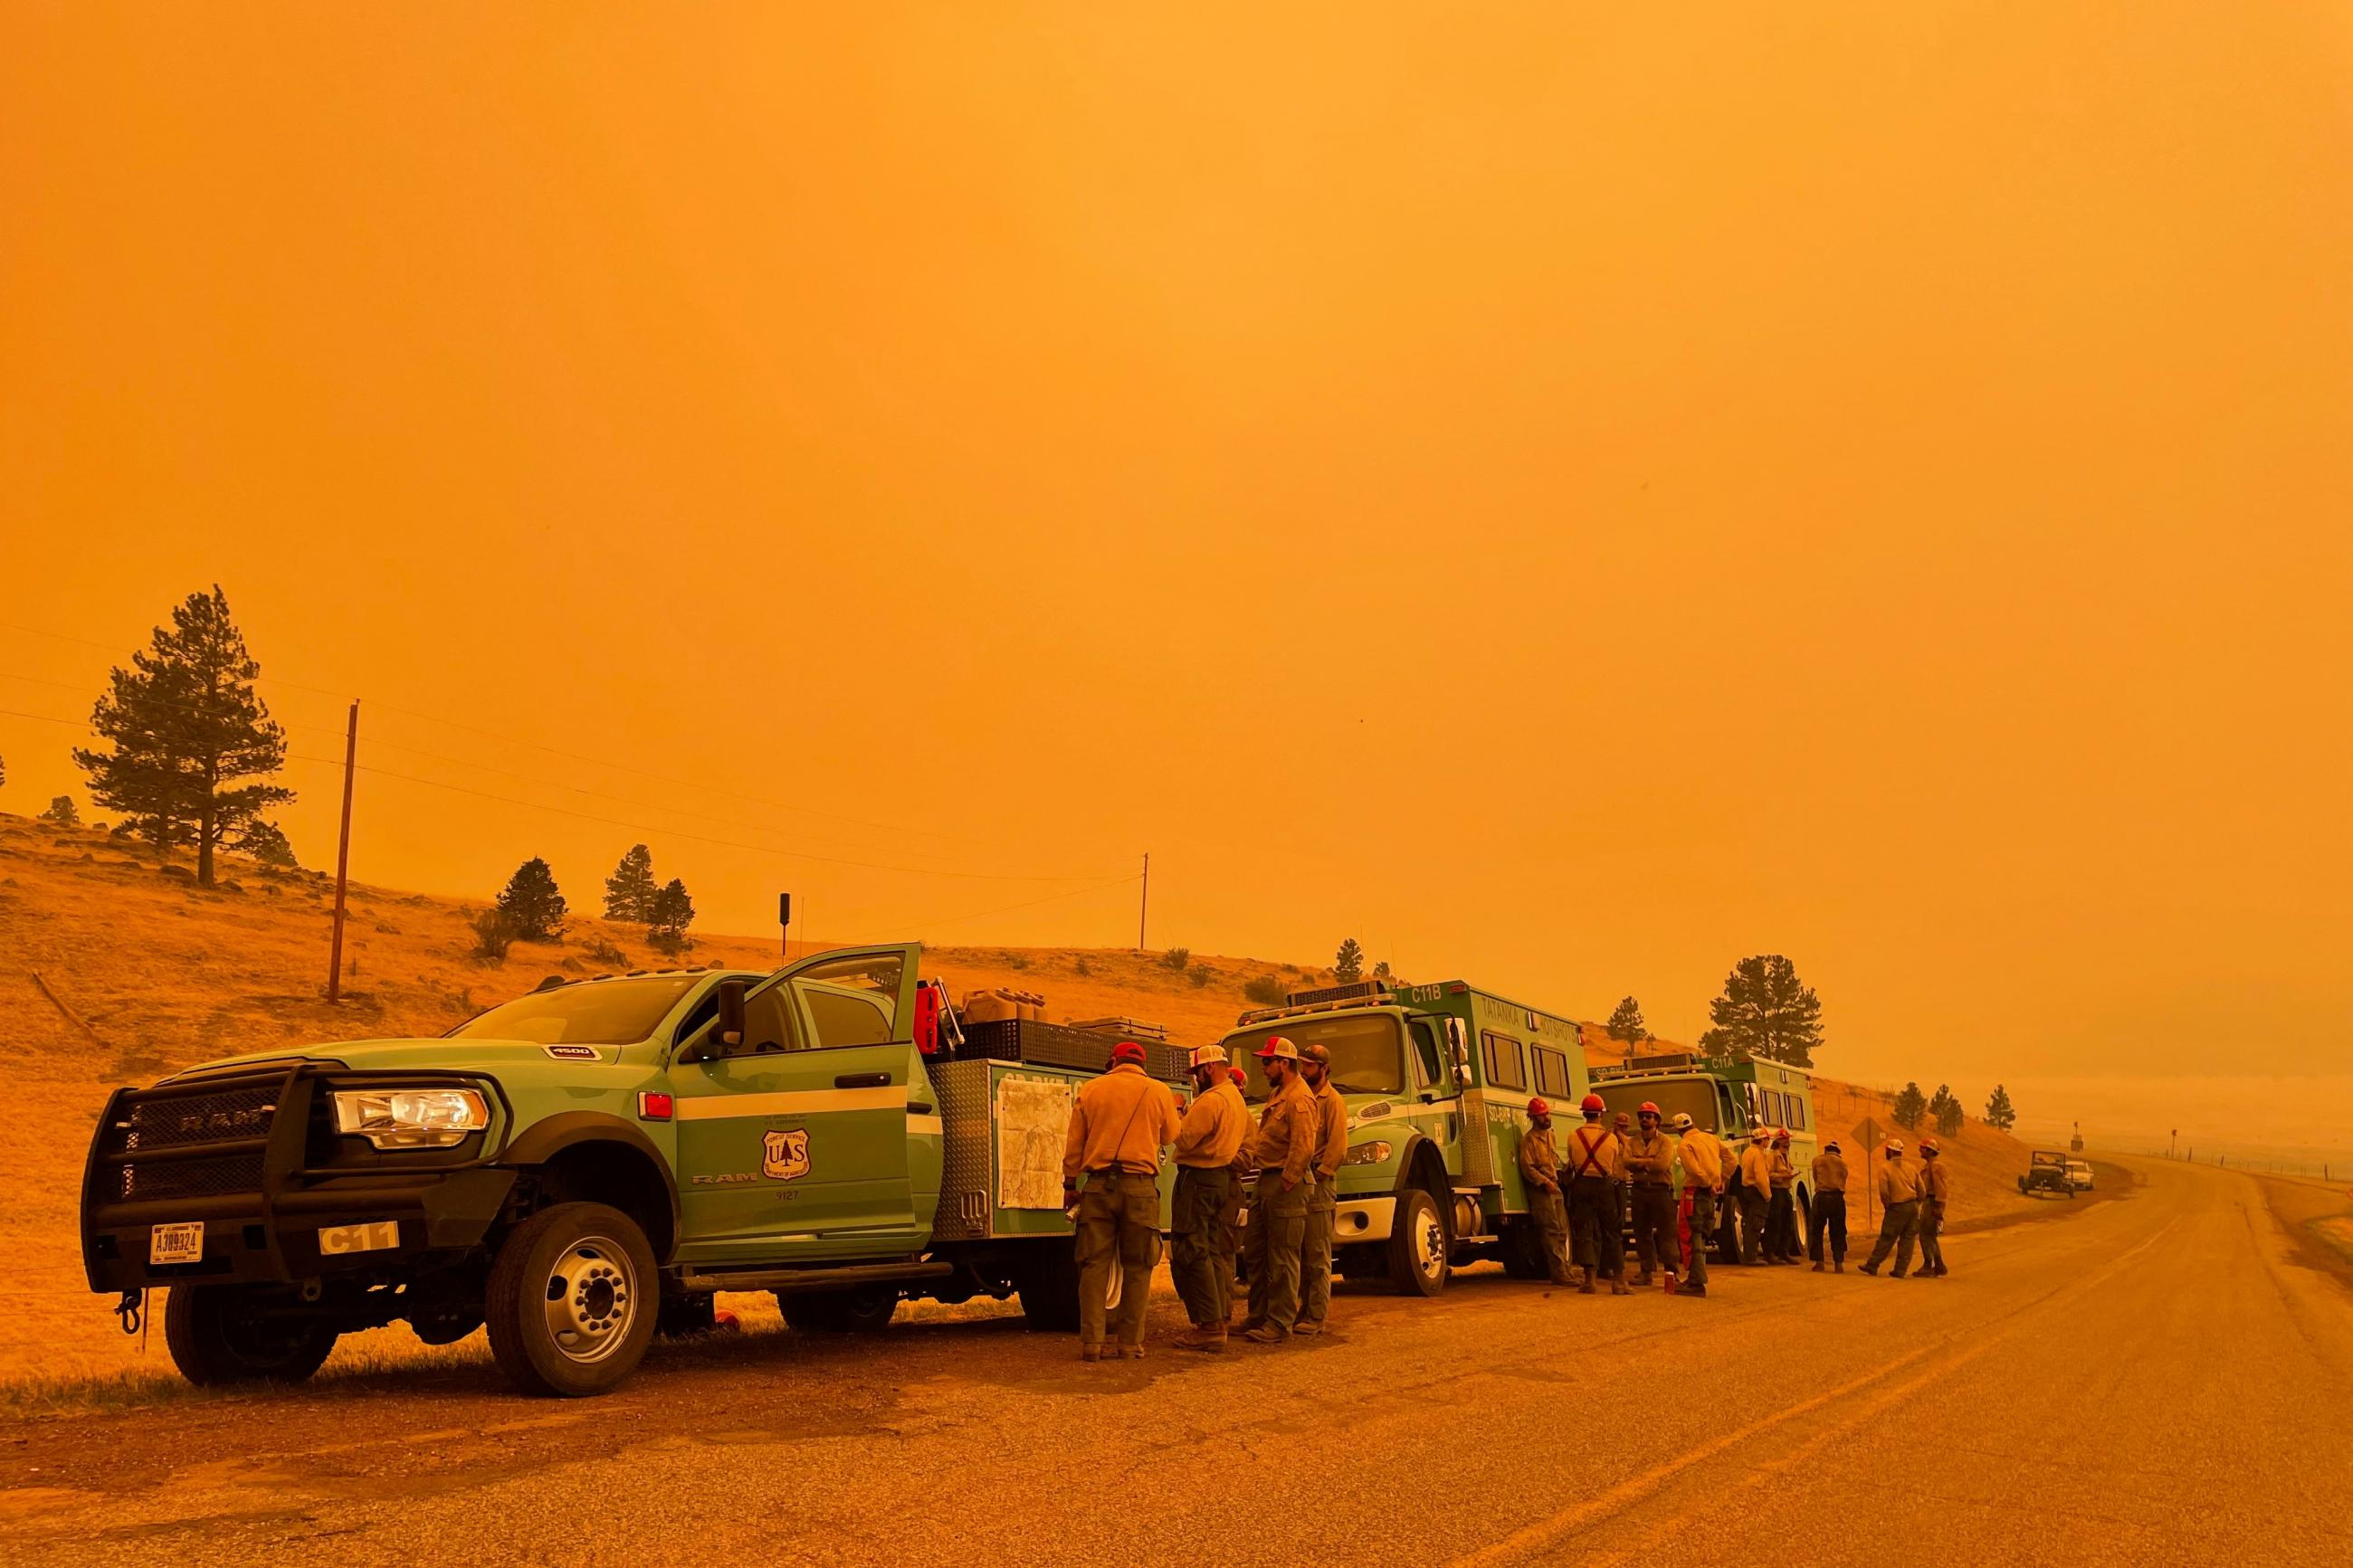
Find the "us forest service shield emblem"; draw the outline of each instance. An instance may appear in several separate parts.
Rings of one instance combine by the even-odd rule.
[[[763,1143],[763,1173],[769,1178],[784,1181],[798,1178],[809,1172],[808,1134],[805,1129],[770,1131],[765,1133]]]

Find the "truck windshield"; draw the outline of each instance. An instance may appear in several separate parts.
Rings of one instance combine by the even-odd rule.
[[[1222,1043],[1230,1059],[1249,1075],[1242,1092],[1250,1101],[1263,1102],[1268,1091],[1261,1062],[1252,1055],[1270,1037],[1282,1036],[1302,1047],[1321,1044],[1331,1055],[1335,1088],[1345,1094],[1398,1095],[1407,1092],[1402,1033],[1393,1014],[1303,1018],[1274,1022],[1229,1035]]]
[[[1612,1084],[1603,1083],[1593,1086],[1612,1115],[1622,1110],[1631,1118],[1645,1100],[1660,1107],[1662,1128],[1670,1128],[1677,1112],[1690,1113],[1697,1128],[1713,1132],[1720,1131],[1715,1080],[1708,1079],[1679,1079]]]
[[[637,1042],[648,1038],[679,999],[703,976],[679,975],[577,984],[526,995],[487,1011],[449,1031],[448,1037],[527,1041],[545,1045],[609,1045]]]

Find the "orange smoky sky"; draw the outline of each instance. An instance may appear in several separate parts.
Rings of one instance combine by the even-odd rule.
[[[0,27],[0,808],[26,813],[81,782],[64,753],[90,703],[107,669],[191,589],[223,584],[291,726],[297,850],[330,861],[344,695],[364,698],[355,876],[484,896],[526,855],[546,855],[578,908],[631,841],[691,886],[708,929],[763,931],[788,887],[818,937],[1113,945],[1134,942],[1139,857],[1152,853],[1152,944],[1324,962],[1348,933],[1411,978],[1459,974],[1589,1017],[1636,994],[1659,1034],[1690,1039],[1736,958],[1784,952],[1825,998],[1829,1068],[1869,1081],[1951,1081],[1974,1109],[2005,1078],[2033,1124],[2097,1111],[2120,1136],[2226,1114],[2353,1124],[2353,22],[2340,5],[1283,7],[10,5]]]

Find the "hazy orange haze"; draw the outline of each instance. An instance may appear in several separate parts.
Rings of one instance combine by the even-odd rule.
[[[790,886],[821,936],[1133,942],[1134,886],[1060,895],[1153,859],[1153,942],[1323,961],[1347,932],[1412,976],[1460,973],[1589,1017],[1634,992],[1660,1033],[1689,1037],[1735,958],[1786,952],[1826,998],[1830,1066],[1867,1080],[1950,1079],[1974,1108],[2000,1076],[2034,1119],[2194,1127],[2278,1105],[2305,1142],[2347,1142],[2353,1119],[2353,820],[2346,731],[2353,653],[2353,19],[2338,5],[2335,4],[1383,7],[150,6],[15,5],[0,16],[0,622],[128,648],[186,591],[222,582],[264,663],[300,755],[336,755],[342,692],[364,696],[371,766],[665,830],[651,833],[366,775],[354,870],[375,880],[488,894],[525,854],[546,854],[577,904],[641,837],[717,929],[760,931]],[[113,654],[0,629],[0,709],[79,720]],[[74,789],[70,727],[0,715],[7,811]],[[332,853],[332,769],[298,761],[289,831],[313,865]],[[694,790],[422,721],[396,707],[695,783]]]

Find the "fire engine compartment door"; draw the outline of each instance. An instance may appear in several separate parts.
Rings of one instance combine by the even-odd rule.
[[[940,1178],[941,1123],[934,1090],[912,1034],[918,949],[910,945],[825,952],[775,975],[746,995],[744,1040],[724,1055],[673,1066],[683,1232],[679,1260],[711,1265],[854,1258],[919,1251],[928,1245]]]

